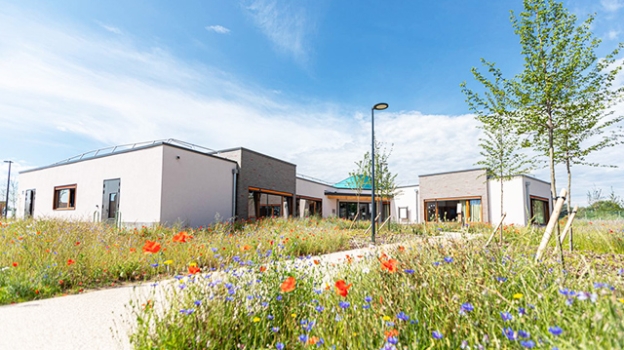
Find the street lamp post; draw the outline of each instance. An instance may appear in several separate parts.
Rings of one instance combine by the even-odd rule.
[[[8,208],[9,198],[10,184],[11,166],[13,162],[9,160],[10,161],[4,161],[4,162],[9,164],[8,175],[7,185],[6,192],[5,207],[5,211],[4,215],[6,219],[8,216]]]
[[[376,231],[375,227],[376,221],[375,192],[375,147],[374,124],[374,110],[384,110],[389,107],[387,103],[378,103],[373,106],[371,110],[371,121],[372,139],[371,162],[371,233],[372,231],[371,238],[373,245],[375,242],[375,235]]]

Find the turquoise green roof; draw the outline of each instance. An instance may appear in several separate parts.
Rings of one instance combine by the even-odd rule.
[[[350,177],[335,184],[334,185],[335,188],[346,189],[356,189],[357,187],[357,178],[353,176]],[[359,179],[363,179],[363,184],[362,189],[367,190],[371,190],[370,179],[368,176],[359,175]]]

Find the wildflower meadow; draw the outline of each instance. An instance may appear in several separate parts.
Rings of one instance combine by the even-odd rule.
[[[378,235],[378,245],[370,248],[367,227],[338,219],[311,219],[301,220],[270,219],[251,223],[223,224],[197,229],[154,227],[120,229],[100,224],[49,220],[5,222],[0,229],[0,302],[6,304],[138,282],[148,283],[154,294],[138,296],[129,303],[132,345],[138,349],[483,349],[487,348],[592,349],[624,349],[624,224],[620,222],[579,222],[575,224],[575,252],[565,252],[563,265],[552,241],[545,259],[535,263],[534,256],[543,228],[505,226],[505,242],[482,247],[492,227],[485,225],[463,227],[453,224],[404,226],[395,224],[385,227]],[[458,231],[452,240],[441,234],[447,231]],[[364,247],[356,252],[339,252]],[[334,259],[323,254],[334,252]]]

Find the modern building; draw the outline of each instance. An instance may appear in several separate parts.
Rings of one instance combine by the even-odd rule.
[[[325,217],[336,216],[347,219],[371,220],[370,179],[363,177],[350,177],[336,184],[296,174],[296,165],[244,148],[239,148],[217,151],[177,140],[168,139],[106,148],[90,152],[44,167],[23,171],[19,175],[18,217],[55,218],[96,221],[108,221],[129,226],[160,224],[198,227],[221,221],[237,219],[252,220],[264,217],[303,217],[315,215]],[[399,187],[393,196],[379,197],[378,211],[382,220],[391,219],[400,223],[416,223],[438,221],[487,222],[497,223],[501,215],[499,182],[487,178],[485,168],[418,176],[420,184]],[[507,213],[506,223],[525,225],[529,222],[545,223],[551,204],[549,183],[527,176],[517,176],[505,182],[504,209]]]

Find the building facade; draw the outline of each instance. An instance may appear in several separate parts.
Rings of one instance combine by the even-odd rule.
[[[350,220],[371,220],[371,187],[365,182],[356,187],[357,179],[349,178],[335,184],[297,174],[294,164],[244,148],[237,148],[218,151],[172,139],[135,144],[112,147],[86,153],[46,167],[22,171],[19,176],[18,217],[55,218],[108,222],[129,226],[160,224],[198,227],[221,221],[255,219],[266,217],[281,217],[334,216]],[[500,183],[487,178],[485,168],[420,175],[419,184],[398,187],[394,196],[386,198],[377,197],[377,212],[381,220],[389,219],[404,224],[444,221],[497,223],[501,216]],[[503,210],[508,213],[505,222],[525,225],[531,222],[543,224],[547,221],[552,203],[549,183],[527,176],[517,176],[504,183]]]

